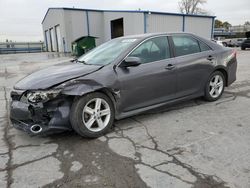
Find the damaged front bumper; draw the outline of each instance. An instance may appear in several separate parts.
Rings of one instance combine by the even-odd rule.
[[[10,105],[10,119],[12,123],[15,128],[26,132],[31,135],[47,135],[51,133],[60,132],[67,130],[72,130],[69,119],[70,112],[70,108],[72,103],[71,99],[66,97],[58,97],[52,100],[45,103],[33,104],[30,103],[26,100],[21,97],[22,94],[13,91],[11,94],[12,101]],[[20,95],[20,97],[16,96]]]

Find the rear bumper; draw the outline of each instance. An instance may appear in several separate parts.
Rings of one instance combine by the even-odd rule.
[[[70,108],[70,102],[66,100],[57,100],[48,103],[39,107],[34,105],[19,101],[13,100],[10,105],[10,119],[14,128],[21,130],[31,135],[46,135],[57,132],[61,132],[67,130],[71,130],[72,128],[70,124],[69,118]],[[36,129],[34,129],[35,127],[36,125]]]
[[[237,65],[237,61],[235,58],[229,62],[227,66],[228,79],[227,80],[227,86],[229,86],[235,81],[236,81]]]

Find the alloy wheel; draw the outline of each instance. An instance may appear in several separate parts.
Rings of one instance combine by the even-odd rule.
[[[104,99],[100,98],[95,98],[91,100],[84,106],[83,110],[82,117],[83,122],[87,129],[94,132],[98,132],[103,130],[108,124],[110,120],[111,114],[110,106],[109,105]]]
[[[210,81],[209,88],[209,93],[212,98],[218,98],[221,94],[223,90],[224,84],[224,83],[223,79],[221,75],[214,75]]]

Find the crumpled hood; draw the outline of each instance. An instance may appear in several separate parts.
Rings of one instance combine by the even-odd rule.
[[[102,67],[98,66],[92,65],[87,65],[79,63],[78,63],[66,62],[68,63],[63,63],[52,66],[49,67],[38,71],[31,74],[22,79],[22,80],[18,81],[14,87],[16,89],[26,90],[45,89],[57,84],[58,84],[71,79],[89,74],[96,71]]]

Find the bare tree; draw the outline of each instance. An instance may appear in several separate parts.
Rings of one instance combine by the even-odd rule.
[[[207,11],[201,8],[200,9],[200,5],[203,5],[207,3],[207,0],[180,0],[179,3],[179,8],[181,13],[190,14],[207,14]]]
[[[246,25],[250,25],[250,21],[246,21],[244,24],[246,27]]]

